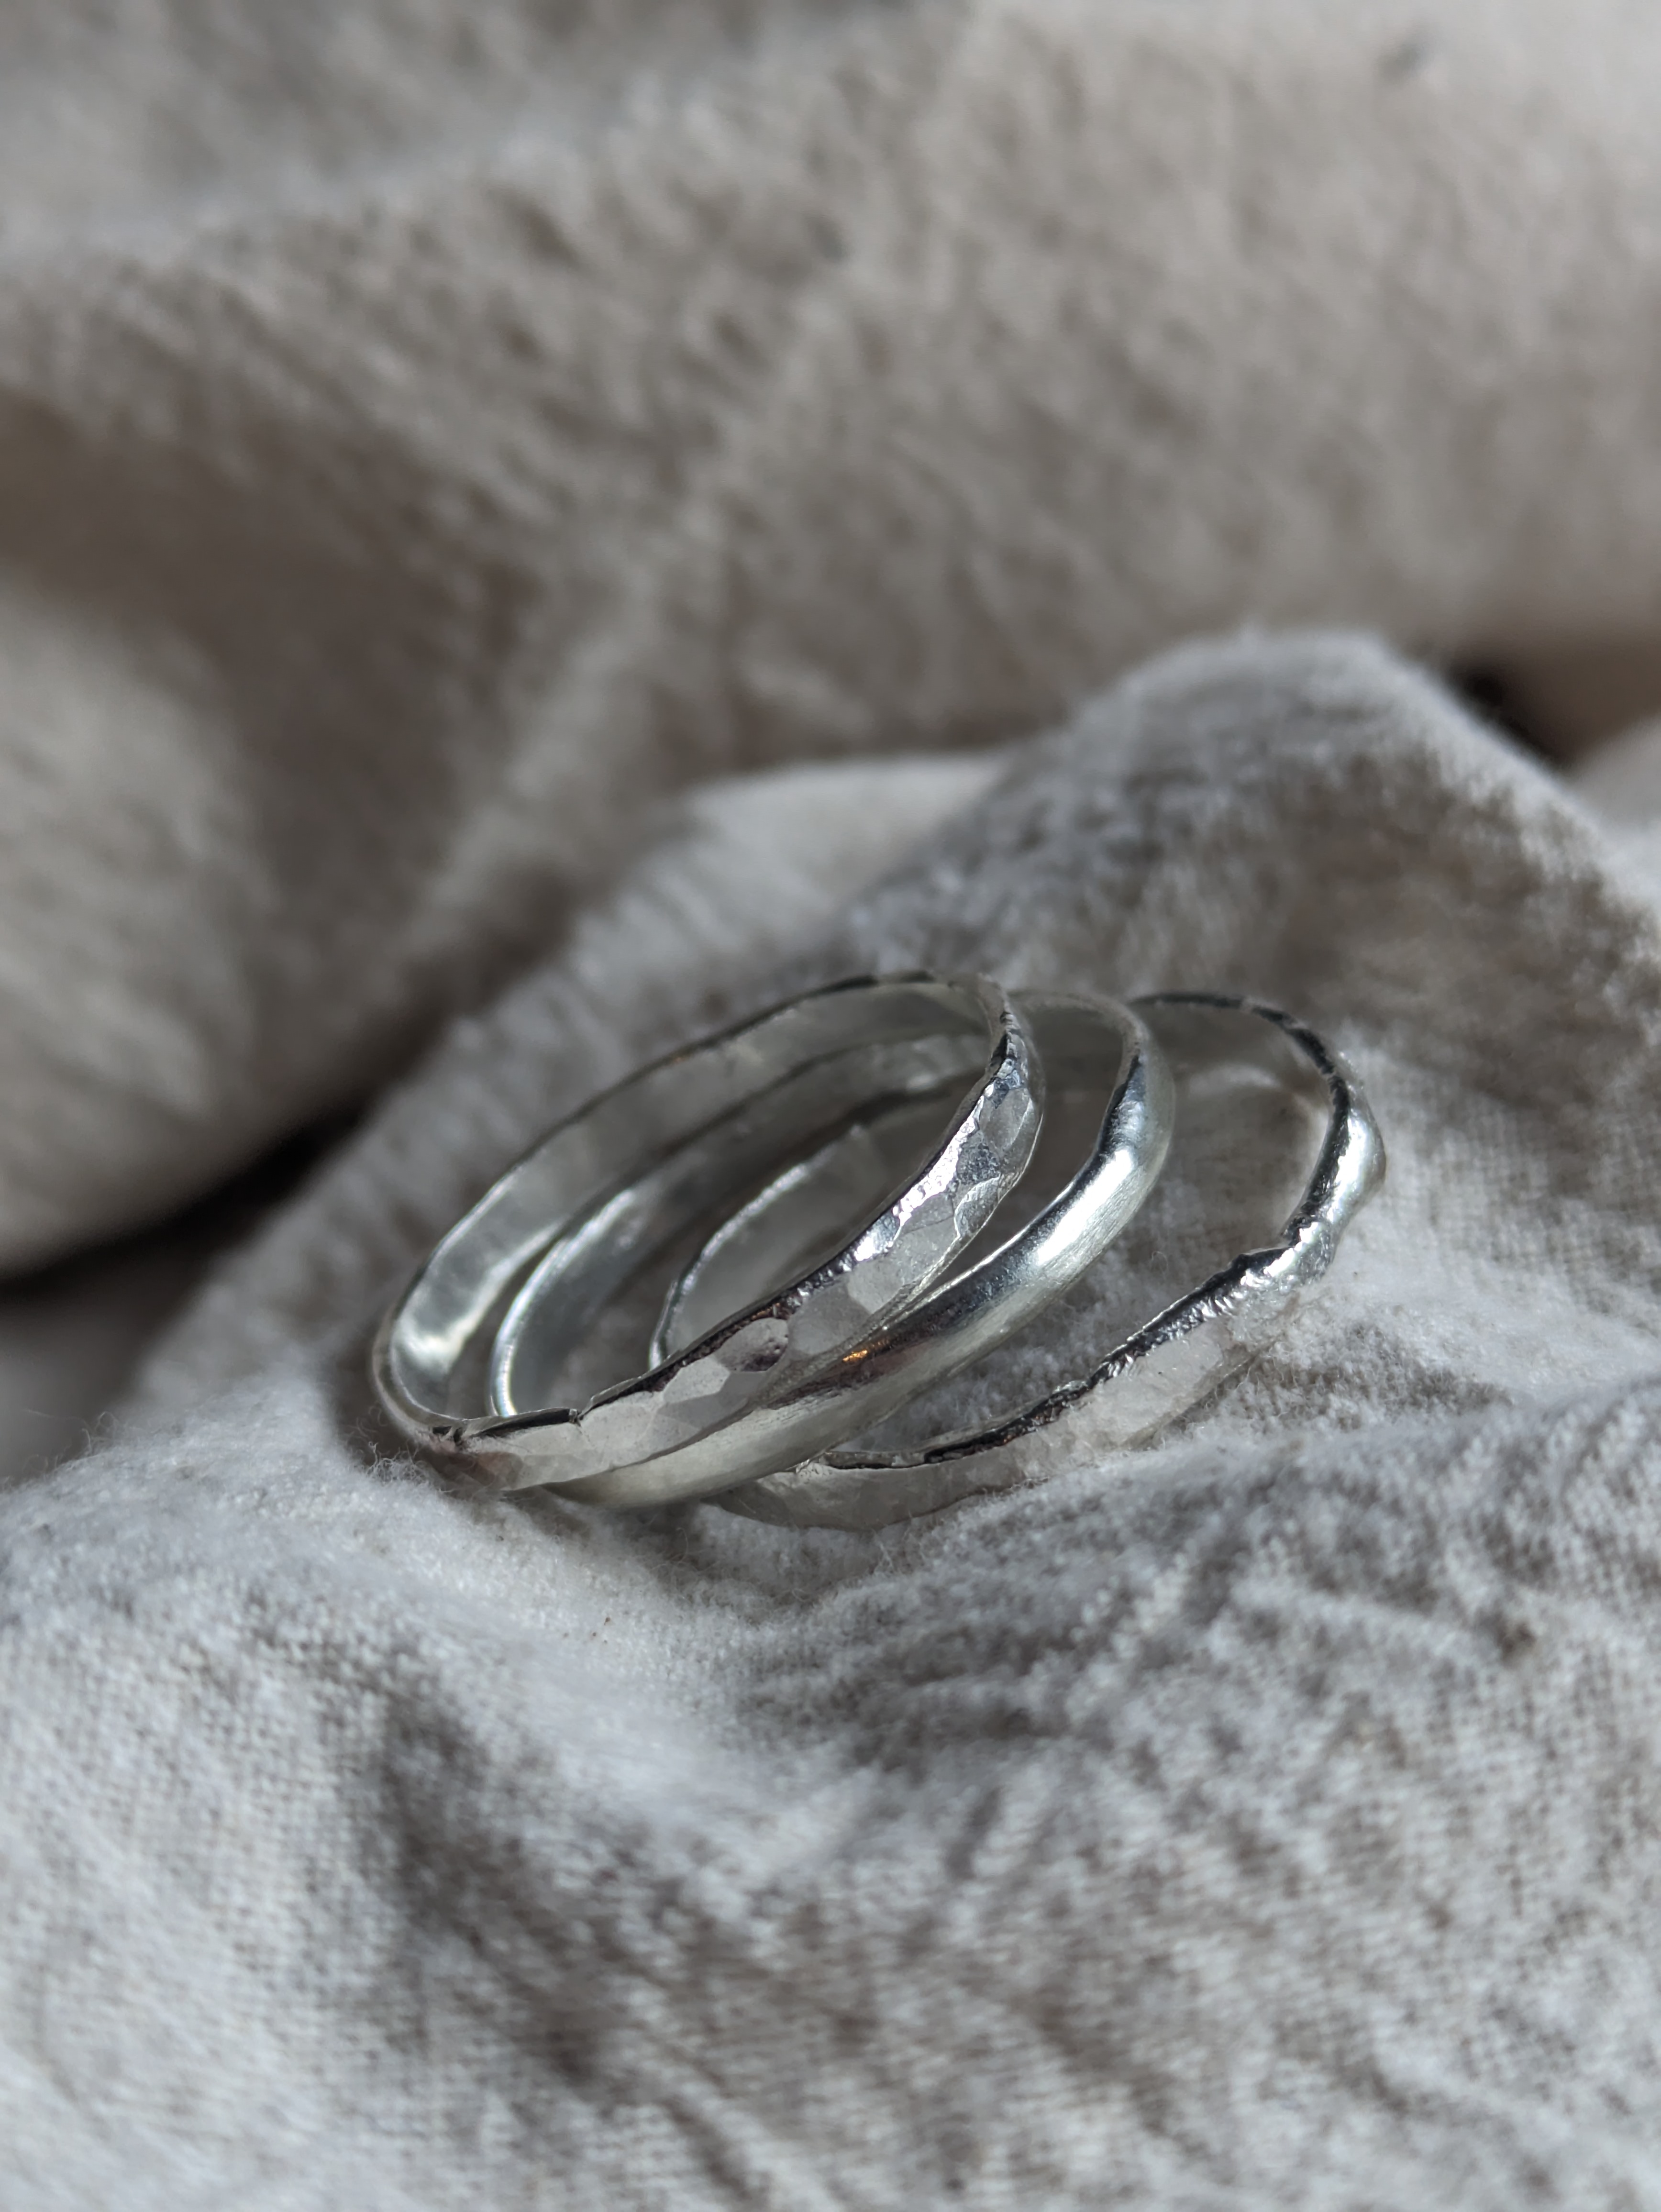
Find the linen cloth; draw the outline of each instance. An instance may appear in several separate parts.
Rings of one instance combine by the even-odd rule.
[[[6,2151],[11,2203],[723,2205],[1622,2206],[1661,2202],[1656,2103],[1661,1407],[1656,1073],[1661,1042],[1661,911],[1644,851],[1377,646],[1319,636],[1188,647],[989,776],[987,763],[794,771],[719,794],[490,1014],[469,1019],[206,1291],[150,1364],[151,1423],[5,1500]],[[587,1513],[536,1494],[469,1503],[375,1448],[362,1358],[379,1303],[427,1238],[541,1124],[644,1051],[818,975],[973,957],[1018,982],[1246,985],[1305,1010],[1364,1068],[1392,1151],[1389,1186],[1349,1236],[1325,1295],[1239,1382],[1160,1445],[875,1538],[782,1532],[700,1506],[639,1516]],[[1147,1304],[1163,1268],[1220,1263],[1298,1164],[1273,1115],[1215,1167],[1179,1148],[1153,1255],[1108,1264],[952,1404],[1019,1396]],[[835,865],[870,831],[947,812],[928,842],[837,919]]]
[[[539,946],[642,836],[642,809],[676,786],[764,762],[1028,735],[1147,652],[1239,620],[1363,623],[1439,656],[1560,672],[1541,694],[1565,730],[1638,719],[1661,592],[1661,19],[1646,0],[981,0],[975,6],[762,6],[757,0],[374,0],[280,9],[214,0],[17,0],[0,35],[0,1009],[9,1089],[0,1130],[0,1265],[32,1265],[173,1211],[308,1120],[356,1103],[431,1030]]]
[[[247,10],[20,8],[1,33],[0,993],[7,1042],[0,1254],[18,1267],[166,1212],[313,1115],[362,1100],[463,1012],[156,1346],[119,1430],[75,1463],[0,1492],[0,2203],[34,2206],[896,2205],[1420,2208],[1658,2205],[1658,1142],[1661,732],[1637,729],[1565,781],[1365,636],[1252,630],[1154,660],[1075,714],[1068,703],[1173,637],[1243,621],[1364,621],[1420,651],[1490,665],[1566,750],[1655,702],[1658,32],[1645,7],[1018,4],[940,8]],[[1159,1445],[879,1538],[788,1534],[703,1506],[637,1518],[453,1497],[391,1452],[362,1384],[364,1339],[403,1269],[523,1142],[641,1056],[814,979],[916,960],[988,966],[1015,983],[1236,988],[1291,1005],[1354,1054],[1381,1113],[1392,1170],[1326,1290],[1266,1359]],[[917,1416],[947,1422],[1021,1401],[1269,1225],[1297,1182],[1297,1128],[1251,1093],[1189,1126],[1148,1221],[1042,1325]]]

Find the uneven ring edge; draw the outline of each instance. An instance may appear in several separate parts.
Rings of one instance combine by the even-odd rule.
[[[710,1431],[671,1469],[653,1460],[592,1480],[559,1484],[560,1493],[589,1504],[641,1507],[728,1491],[736,1480],[768,1474],[857,1433],[928,1386],[959,1370],[1032,1318],[1080,1275],[1132,1219],[1158,1177],[1169,1142],[1174,1112],[1171,1080],[1162,1052],[1142,1019],[1113,1000],[1056,994],[1016,993],[1044,1058],[1077,1071],[1081,1030],[1092,1079],[1083,1087],[1099,1091],[1106,1102],[1092,1149],[1066,1187],[1031,1221],[978,1263],[920,1291],[849,1346],[774,1385],[752,1407],[739,1437],[736,1422]]]
[[[1387,1164],[1382,1137],[1358,1078],[1317,1033],[1276,1008],[1227,994],[1169,992],[1134,1000],[1132,1007],[1157,1018],[1161,1011],[1250,1014],[1276,1029],[1326,1086],[1328,1127],[1314,1169],[1276,1246],[1241,1255],[1119,1344],[1090,1372],[987,1430],[946,1438],[920,1452],[866,1459],[835,1450],[782,1473],[751,1480],[713,1501],[734,1513],[787,1526],[867,1530],[928,1515],[966,1498],[1036,1481],[1092,1456],[1145,1443],[1177,1416],[1206,1398],[1274,1337],[1326,1273],[1345,1227],[1381,1185]]]
[[[1027,1165],[1042,1114],[1042,1067],[1007,994],[989,978],[917,972],[849,979],[780,1005],[636,1071],[545,1133],[439,1241],[384,1319],[372,1353],[372,1376],[381,1402],[406,1438],[499,1488],[558,1480],[562,1455],[581,1462],[582,1421],[594,1409],[556,1407],[510,1417],[453,1413],[445,1398],[453,1373],[494,1304],[563,1231],[672,1146],[805,1065],[857,1051],[867,1040],[858,1024],[860,994],[875,1006],[932,998],[959,1016],[939,1027],[971,1035],[975,1019],[983,1024],[986,1048],[980,1081],[935,1158],[946,1163],[946,1219],[931,1223],[932,1249],[912,1273],[926,1280],[950,1265]],[[808,1054],[791,1050],[738,1080],[746,1056],[818,1021],[830,1031]],[[650,1109],[666,1093],[682,1120],[666,1130],[653,1124]],[[661,1370],[604,1394],[596,1406],[613,1404],[642,1384],[661,1387]],[[645,1119],[645,1134],[606,1138],[607,1122],[628,1122],[630,1109]],[[962,1164],[977,1184],[959,1202],[948,1171]],[[562,1183],[560,1161],[569,1152],[577,1157],[579,1188]],[[580,1180],[586,1146],[600,1161],[598,1176]],[[879,1310],[910,1289],[910,1279],[898,1281]],[[931,1033],[916,1017],[901,1037]],[[538,1200],[538,1176],[552,1184]]]

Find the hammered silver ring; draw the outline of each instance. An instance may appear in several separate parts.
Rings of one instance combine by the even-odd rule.
[[[642,1507],[706,1497],[741,1515],[795,1527],[880,1528],[1151,1439],[1256,1356],[1323,1279],[1347,1225],[1383,1181],[1384,1145],[1359,1081],[1320,1036],[1278,1010],[1235,996],[1183,992],[1135,1000],[1005,990],[989,978],[916,973],[830,985],[654,1063],[557,1126],[443,1237],[382,1322],[372,1366],[380,1401],[404,1437],[456,1472],[496,1490],[542,1485],[584,1504]],[[1161,1174],[1183,1079],[1225,1061],[1257,1068],[1317,1109],[1323,1134],[1302,1196],[1272,1247],[1239,1255],[1061,1388],[999,1423],[905,1452],[879,1453],[851,1441],[1029,1324],[1122,1233]],[[553,1402],[563,1364],[627,1284],[691,1237],[703,1239],[671,1282],[642,1370],[575,1406]],[[1029,1201],[1025,1182],[1051,1098],[1087,1099],[1093,1136],[1054,1196]]]

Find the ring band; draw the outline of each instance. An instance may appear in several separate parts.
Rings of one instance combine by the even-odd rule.
[[[1173,1088],[1164,1055],[1141,1018],[1110,1001],[1018,994],[1015,1002],[1040,1052],[1049,1095],[1082,1089],[1107,1102],[1085,1163],[1036,1217],[987,1256],[938,1286],[922,1284],[878,1327],[794,1377],[780,1377],[749,1413],[678,1454],[558,1486],[562,1495],[594,1504],[643,1506],[721,1492],[747,1475],[788,1466],[870,1425],[929,1385],[960,1370],[1033,1317],[1089,1267],[1135,1215],[1162,1169],[1173,1121]],[[885,1164],[868,1123],[837,1138],[814,1159],[788,1170],[712,1237],[670,1291],[653,1351],[672,1361],[733,1308],[728,1284],[738,1275],[746,1303],[776,1273],[779,1250],[788,1260],[837,1220],[838,1170],[850,1146],[863,1143]],[[508,1411],[521,1384],[515,1368],[527,1342],[547,1361],[567,1349],[546,1299],[581,1262],[581,1254],[553,1246],[520,1299],[517,1333],[496,1351],[497,1405]],[[910,1106],[889,1118],[902,1134],[917,1109]],[[579,1294],[566,1312],[592,1313],[593,1301]]]
[[[1104,1451],[1136,1445],[1211,1392],[1275,1336],[1329,1268],[1344,1228],[1384,1180],[1384,1143],[1359,1083],[1341,1058],[1310,1030],[1275,1010],[1245,1000],[1202,994],[1169,994],[1134,1000],[1180,1073],[1235,1060],[1257,1063],[1284,1081],[1287,1073],[1313,1088],[1326,1109],[1326,1133],[1313,1172],[1275,1247],[1242,1255],[1116,1346],[1094,1370],[992,1428],[945,1439],[922,1450],[884,1455],[841,1449],[735,1488],[714,1502],[743,1516],[790,1526],[867,1529],[925,1515],[970,1496],[1013,1487]],[[1254,1025],[1231,1041],[1222,1016],[1246,1016]],[[886,1337],[879,1332],[871,1356],[880,1360]]]
[[[803,997],[640,1071],[556,1128],[506,1174],[439,1243],[383,1322],[372,1361],[380,1401],[405,1436],[500,1488],[586,1480],[646,1459],[666,1460],[735,1417],[773,1384],[850,1341],[949,1267],[985,1224],[1029,1164],[1042,1120],[1043,1071],[1022,1020],[1002,988],[987,978],[918,974],[844,981]],[[789,1288],[736,1316],[677,1358],[577,1408],[557,1407],[505,1415],[461,1410],[472,1354],[508,1299],[552,1245],[588,1249],[614,1285],[641,1263],[673,1176],[673,1156],[691,1137],[713,1129],[726,1139],[704,1206],[737,1191],[778,1160],[782,1142],[803,1142],[859,1109],[875,1091],[923,1086],[973,1068],[980,1074],[922,1172],[837,1252]],[[534,1272],[501,1330],[508,1340],[550,1288]]]

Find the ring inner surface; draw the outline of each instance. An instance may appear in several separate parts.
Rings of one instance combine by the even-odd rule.
[[[718,1227],[669,1290],[652,1342],[655,1358],[668,1358],[764,1292],[755,1287],[788,1283],[804,1259],[834,1248],[848,1221],[869,1208],[884,1150],[897,1150],[910,1141],[910,1109],[901,1102],[884,1106],[873,1119],[836,1137]],[[1092,1154],[1109,1100],[1126,1067],[1126,1040],[1116,1037],[1113,1059],[1104,1061],[1102,1012],[1064,999],[1032,997],[1022,1003],[1045,1064],[1046,1103],[1038,1143],[1027,1170],[956,1264],[948,1279],[955,1282],[1018,1235],[1067,1188]]]
[[[829,1071],[886,1050],[910,1059],[935,1050],[945,1066],[983,1072],[995,1042],[995,1018],[974,980],[909,977],[861,981],[816,993],[631,1077],[556,1129],[503,1176],[441,1242],[394,1312],[383,1354],[386,1380],[407,1412],[423,1419],[483,1413],[479,1346],[553,1241],[580,1228],[697,1131],[723,1122],[815,1067]]]
[[[947,1382],[926,1389],[901,1409],[850,1438],[843,1449],[850,1459],[918,1450],[946,1435],[991,1428],[1067,1382],[1091,1373],[1114,1346],[1243,1251],[1275,1245],[1317,1162],[1328,1128],[1330,1099],[1325,1082],[1282,1031],[1254,1015],[1229,1008],[1138,1006],[1167,1053],[1178,1089],[1175,1131],[1164,1170],[1153,1192],[1122,1237],[1039,1316]],[[1036,1213],[1075,1167],[1101,1103],[1051,1066],[1043,1132],[1033,1162],[1007,1206]],[[1011,1233],[1001,1210],[983,1238]]]
[[[893,1052],[849,1055],[835,1067],[816,1066],[691,1139],[562,1236],[540,1259],[496,1345],[490,1394],[497,1411],[585,1401],[660,1363],[653,1327],[668,1288],[715,1229],[782,1176],[794,1175],[839,1139],[851,1139],[842,1179],[850,1198],[832,1237],[810,1241],[795,1266],[785,1264],[755,1292],[723,1307],[715,1322],[776,1292],[839,1248],[850,1224],[879,1210],[916,1178],[979,1079],[980,1059],[943,1077],[952,1041],[933,1040],[915,1053],[910,1080]]]

